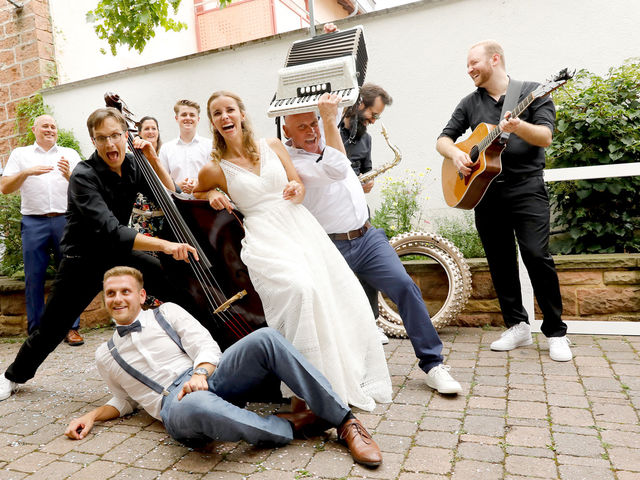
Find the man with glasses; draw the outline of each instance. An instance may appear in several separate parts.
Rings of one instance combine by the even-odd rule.
[[[29,334],[38,328],[44,308],[44,292],[46,271],[49,265],[51,250],[58,264],[61,258],[60,243],[66,223],[65,214],[67,206],[67,190],[71,173],[75,167],[82,159],[74,149],[57,145],[58,133],[56,121],[49,115],[40,115],[35,119],[32,129],[35,139],[34,145],[15,148],[11,153],[6,167],[0,180],[0,193],[9,194],[19,190],[21,197],[21,235],[25,277],[25,298],[27,310],[27,321]],[[78,346],[85,343],[78,331],[80,320],[78,316],[66,335],[65,340],[70,346]]]
[[[369,213],[363,189],[346,155],[337,123],[337,109],[339,97],[325,93],[319,100],[318,107],[324,130],[323,139],[318,119],[313,112],[286,116],[283,130],[288,140],[285,144],[295,167],[304,183],[306,191],[303,203],[321,224],[356,275],[374,288],[387,294],[398,306],[400,315],[419,361],[419,366],[426,374],[426,385],[444,394],[456,394],[462,391],[460,384],[450,375],[448,366],[443,365],[442,343],[431,321],[420,290],[407,273],[394,249],[390,245],[383,230],[373,228],[369,222]]]
[[[165,300],[177,299],[162,271],[159,260],[141,251],[160,251],[177,259],[187,261],[190,253],[197,260],[196,250],[191,246],[142,235],[127,226],[136,195],[140,192],[153,195],[131,153],[126,153],[128,132],[125,118],[115,108],[101,108],[92,113],[87,120],[87,126],[96,150],[87,160],[78,164],[69,180],[67,212],[67,223],[61,243],[62,259],[38,329],[31,333],[20,349],[14,361],[0,378],[0,400],[6,399],[16,390],[18,385],[32,379],[41,364],[63,339],[74,320],[100,291],[103,272],[116,265],[129,265],[142,271],[148,280],[149,288],[158,298]],[[160,162],[150,142],[137,138],[133,142],[134,148],[140,149],[168,190],[175,190],[173,181]]]

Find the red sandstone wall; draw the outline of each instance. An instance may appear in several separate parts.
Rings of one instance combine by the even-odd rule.
[[[4,166],[11,150],[17,144],[17,136],[14,132],[16,105],[22,100],[34,94],[42,87],[44,82],[55,74],[54,50],[48,0],[21,0],[25,7],[18,9],[8,2],[0,2],[0,164]]]
[[[631,321],[640,322],[640,254],[605,254],[601,255],[575,255],[555,257],[563,302],[563,320],[621,321]],[[469,261],[473,277],[473,292],[466,307],[453,324],[461,326],[504,325],[498,301],[485,260],[473,259]],[[441,266],[436,269],[408,269],[426,297],[440,294],[441,299],[445,297],[446,292],[440,292],[443,285]],[[536,318],[541,319],[541,312],[535,303]]]

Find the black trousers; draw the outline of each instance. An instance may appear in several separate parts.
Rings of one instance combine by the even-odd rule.
[[[14,361],[5,372],[6,378],[17,383],[24,383],[33,377],[41,364],[65,337],[75,320],[102,289],[102,280],[105,271],[115,266],[125,265],[137,268],[143,273],[146,289],[164,301],[177,301],[163,272],[158,259],[148,254],[134,251],[130,254],[119,256],[63,257],[56,276],[38,328],[30,334],[21,347]]]
[[[523,306],[517,256],[516,241],[524,263],[528,271],[536,299],[543,315],[542,332],[546,337],[557,337],[566,335],[567,325],[561,320],[562,302],[558,278],[553,259],[549,252],[550,217],[548,196],[542,175],[516,178],[497,179],[490,186],[484,197],[475,209],[475,218],[476,226],[485,250],[492,278],[506,326],[510,327],[524,321],[528,323],[528,315]]]

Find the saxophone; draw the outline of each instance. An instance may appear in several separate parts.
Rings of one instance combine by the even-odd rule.
[[[359,175],[358,178],[362,184],[368,182],[377,176],[383,173],[397,165],[401,161],[402,157],[400,150],[393,144],[389,140],[387,132],[383,124],[380,122],[381,128],[381,133],[384,137],[388,146],[394,153],[395,157],[392,161],[387,163],[383,165],[378,169],[374,169],[366,173]]]

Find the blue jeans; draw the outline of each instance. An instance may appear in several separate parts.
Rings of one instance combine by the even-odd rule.
[[[247,401],[260,400],[264,391],[268,391],[284,382],[299,397],[304,399],[315,414],[333,426],[339,426],[350,411],[333,391],[327,379],[316,369],[278,332],[270,328],[261,328],[244,337],[225,351],[215,371],[208,379],[209,390],[189,393],[178,402],[177,397],[184,382],[191,378],[192,368],[180,376],[169,389],[171,393],[163,399],[161,417],[167,431],[173,438],[189,446],[202,445],[214,440],[221,441],[235,441],[244,440],[250,444],[276,446],[287,445],[293,438],[292,428],[289,422],[273,415],[261,416],[243,408]]]
[[[22,216],[21,227],[22,246],[25,276],[25,297],[27,310],[28,332],[30,333],[39,326],[44,307],[44,287],[46,271],[49,263],[51,249],[58,265],[61,259],[60,250],[60,243],[66,223],[66,218],[62,216],[52,217],[42,217],[31,215]],[[79,326],[80,318],[78,317],[71,328],[76,330]]]
[[[442,352],[442,343],[431,321],[420,290],[407,273],[395,250],[391,247],[383,230],[371,228],[361,237],[351,240],[338,240],[334,243],[356,275],[377,290],[381,291],[389,297],[398,307],[400,316],[413,347],[421,369],[426,372],[443,362]]]

